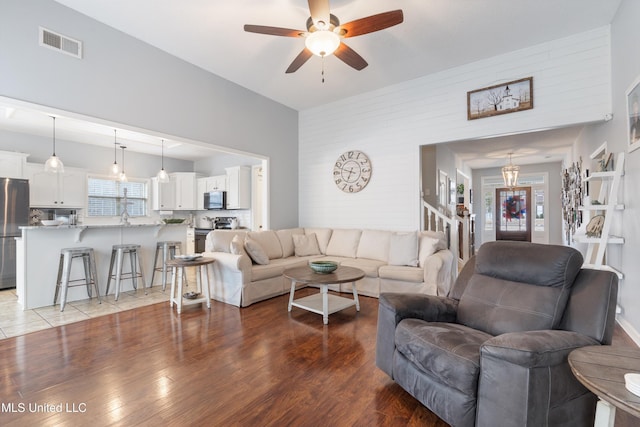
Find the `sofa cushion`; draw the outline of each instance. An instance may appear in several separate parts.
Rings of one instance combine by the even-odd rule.
[[[301,257],[302,256],[320,255],[320,251],[315,233],[312,233],[307,235],[293,235],[294,250],[295,256]]]
[[[333,230],[329,228],[305,228],[305,234],[316,234],[316,236],[320,250],[322,254],[326,254],[327,247],[332,234]]]
[[[439,382],[470,396],[476,396],[480,365],[480,347],[486,341],[493,337],[486,333],[472,329],[463,325],[450,323],[428,322],[413,318],[400,321],[395,332],[395,344],[398,351],[428,375],[434,378]]]
[[[419,238],[419,249],[418,258],[420,267],[424,267],[427,258],[440,250],[447,249],[446,237],[443,232],[425,231],[421,231]]]
[[[363,230],[359,241],[356,254],[357,258],[364,258],[387,262],[388,262],[390,239],[393,233],[389,231],[373,230]]]
[[[290,257],[294,255],[294,248],[293,235],[304,235],[304,229],[300,228],[289,229],[277,230],[276,233],[281,245],[282,251],[282,258]]]
[[[248,233],[246,231],[226,230],[214,230],[209,232],[206,238],[205,243],[205,250],[208,252],[223,252],[230,253],[230,244],[233,238],[237,235],[241,236],[244,240],[244,236]]]
[[[252,282],[269,279],[276,277],[281,276],[286,269],[294,267],[303,266],[307,264],[309,260],[302,258],[289,257],[287,258],[283,258],[271,260],[268,265],[253,265],[251,269],[251,278]],[[283,277],[283,284],[289,281]]]
[[[481,246],[475,260],[475,270],[461,296],[458,311],[458,322],[494,335],[510,332],[550,329],[555,329],[561,321],[572,284],[580,270],[583,260],[582,255],[575,249],[563,246],[535,244],[523,242],[487,242]]]
[[[364,271],[366,276],[376,278],[378,277],[378,271],[380,267],[387,264],[383,261],[379,261],[370,259],[362,258],[344,258],[340,263],[340,265],[358,268]]]
[[[269,258],[268,256],[260,244],[249,236],[245,236],[244,247],[253,262],[263,265],[269,264]]]
[[[275,231],[271,230],[264,230],[262,231],[253,231],[248,233],[247,236],[257,242],[262,248],[267,255],[269,259],[274,259],[283,257],[282,247]]]
[[[326,249],[326,255],[343,257],[356,258],[359,241],[362,231],[358,229],[334,229]]]
[[[380,267],[378,271],[379,277],[382,279],[387,279],[403,281],[416,283],[420,283],[424,281],[424,271],[422,268],[405,266],[387,265]]]
[[[414,232],[409,233],[393,233],[390,238],[388,261],[389,265],[398,266],[410,266],[414,267],[418,266],[418,235]]]

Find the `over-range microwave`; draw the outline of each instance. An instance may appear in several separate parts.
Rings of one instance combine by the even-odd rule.
[[[222,209],[222,210],[226,209],[226,191],[213,191],[204,193],[204,208],[208,210],[218,210]]]

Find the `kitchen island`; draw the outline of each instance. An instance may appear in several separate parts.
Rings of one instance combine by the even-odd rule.
[[[105,292],[108,277],[112,245],[117,244],[141,244],[140,254],[146,282],[149,286],[157,242],[165,240],[182,242],[183,251],[186,246],[186,234],[187,226],[183,224],[115,224],[113,225],[64,225],[48,227],[42,226],[31,226],[21,227],[22,237],[16,238],[17,256],[17,277],[16,290],[18,301],[24,310],[53,305],[59,261],[60,249],[70,247],[92,247],[95,253],[99,288],[101,295]],[[68,288],[67,302],[89,298],[85,286]],[[82,262],[73,262],[71,278],[80,278],[84,275]],[[122,284],[122,291],[134,290],[131,281],[126,279]],[[125,269],[129,269],[128,259],[125,263]],[[112,281],[110,293],[115,291]]]

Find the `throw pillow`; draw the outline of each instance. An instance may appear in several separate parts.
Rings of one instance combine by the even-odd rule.
[[[427,258],[435,253],[438,249],[439,239],[431,237],[424,235],[420,236],[419,248],[419,252],[418,256],[419,262],[420,267],[424,267]]]
[[[303,256],[320,255],[320,251],[318,242],[315,232],[307,235],[295,234],[292,236],[293,240],[295,256]]]
[[[415,267],[418,266],[418,242],[417,233],[392,233],[390,241],[389,260],[389,264],[403,266],[403,265]]]
[[[246,255],[247,253],[244,248],[244,243],[243,239],[240,235],[236,235],[232,240],[230,243],[230,253],[237,255]]]
[[[247,235],[244,242],[244,248],[247,252],[251,259],[257,264],[264,265],[269,264],[269,258],[263,248],[254,240]]]

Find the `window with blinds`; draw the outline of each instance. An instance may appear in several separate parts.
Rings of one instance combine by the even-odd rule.
[[[148,197],[148,185],[146,180],[139,180],[131,179],[127,182],[121,182],[115,178],[113,179],[96,177],[88,177],[88,208],[87,213],[89,217],[98,217],[119,216],[122,214],[124,206],[124,189],[127,188],[127,211],[130,217],[143,216],[147,215]]]

